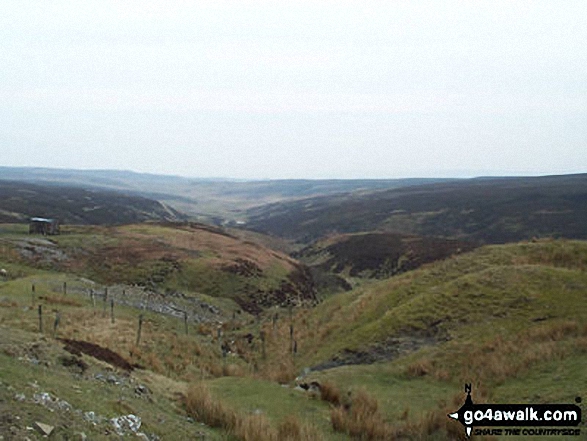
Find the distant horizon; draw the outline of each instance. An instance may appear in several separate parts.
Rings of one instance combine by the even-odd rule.
[[[449,176],[443,175],[421,175],[394,177],[352,177],[348,178],[342,177],[314,178],[298,177],[300,178],[282,178],[278,177],[258,178],[240,178],[217,176],[194,176],[169,173],[160,173],[128,169],[104,168],[81,168],[61,167],[27,166],[0,165],[0,169],[4,168],[17,169],[30,169],[65,172],[92,172],[115,173],[130,173],[138,175],[152,176],[210,181],[251,182],[280,181],[385,181],[419,179],[468,179],[491,178],[512,178],[562,176],[583,174],[587,173],[587,171],[561,173],[557,172],[533,174],[532,173],[520,174],[505,172],[499,173],[483,172],[486,174],[454,175]],[[4,179],[1,175],[0,179]]]

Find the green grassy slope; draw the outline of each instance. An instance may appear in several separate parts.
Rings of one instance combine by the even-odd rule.
[[[314,296],[312,282],[303,266],[284,254],[232,235],[222,229],[194,223],[146,223],[113,227],[91,226],[66,226],[62,228],[62,234],[48,238],[25,234],[26,227],[6,226],[0,228],[5,234],[0,237],[15,261],[25,262],[37,268],[56,269],[77,274],[104,284],[120,284],[139,285],[164,293],[199,293],[218,298],[230,299],[249,312],[258,313],[263,307],[301,301],[311,301]]]
[[[328,299],[313,310],[300,313],[295,322],[298,352],[295,361],[297,367],[312,366],[320,370],[309,373],[303,381],[332,381],[344,390],[365,388],[380,401],[390,421],[398,422],[408,414],[415,418],[426,418],[427,413],[449,408],[453,396],[457,402],[464,383],[473,383],[480,402],[574,403],[575,398],[587,396],[587,378],[584,374],[587,353],[587,242],[560,240],[484,247],[388,280],[380,281]]]
[[[249,330],[258,335],[258,323],[245,313],[233,319],[230,304],[198,294],[197,298],[222,311],[211,316],[190,313],[188,325],[189,333],[185,334],[183,318],[144,309],[139,305],[127,305],[128,296],[140,289],[127,285],[109,285],[109,298],[114,300],[115,321],[111,320],[109,304],[103,304],[101,295],[93,300],[88,294],[91,289],[101,293],[104,287],[94,281],[48,267],[42,268],[12,255],[14,251],[9,242],[0,249],[0,267],[7,270],[9,278],[0,280],[0,435],[7,439],[43,439],[32,428],[37,421],[55,426],[52,439],[62,440],[85,436],[89,439],[117,439],[134,436],[132,431],[118,436],[111,419],[133,414],[141,418],[141,431],[150,439],[182,440],[186,439],[235,440],[228,432],[193,421],[184,411],[184,398],[188,383],[206,382],[218,397],[244,415],[253,414],[259,406],[275,426],[292,412],[311,423],[318,420],[319,430],[325,432],[326,439],[349,439],[331,432],[328,421],[328,405],[291,389],[286,389],[273,382],[240,378],[255,374],[251,364],[232,353],[228,359],[222,356],[221,346]],[[92,343],[111,350],[128,361],[141,367],[129,372],[85,353],[75,355],[68,352],[59,338]],[[78,232],[81,237],[62,235],[69,247],[80,246],[83,241],[92,238],[91,244],[116,244],[99,235]],[[124,226],[124,233],[147,234],[156,230],[160,239],[168,227],[154,225]],[[2,227],[2,239],[21,239],[19,225]],[[143,317],[140,343],[136,341],[139,315]],[[43,310],[43,330],[39,330],[38,305]],[[179,308],[185,300],[173,297],[171,301]],[[256,348],[246,359],[261,358]],[[54,328],[58,311],[60,324]],[[152,296],[146,289],[144,300]],[[62,290],[66,282],[67,294]]]
[[[544,241],[544,242],[484,247],[394,278],[374,283],[329,299],[309,313],[304,319],[314,335],[303,342],[309,349],[302,361],[310,365],[345,349],[354,350],[392,338],[405,338],[441,340],[467,338],[487,339],[501,333],[507,336],[535,326],[541,326],[558,321],[574,320],[581,324],[587,324],[587,304],[584,299],[587,288],[587,243],[579,241]]]
[[[17,226],[3,226],[0,266],[9,270],[9,279],[0,281],[0,322],[2,341],[0,352],[0,405],[8,406],[20,420],[2,421],[0,431],[15,427],[20,435],[28,432],[26,427],[53,417],[60,437],[84,431],[90,439],[100,439],[113,426],[104,420],[97,426],[61,410],[51,411],[34,400],[34,393],[47,392],[85,412],[91,410],[107,418],[133,413],[142,417],[145,432],[167,439],[185,439],[200,431],[210,439],[248,439],[222,430],[188,420],[182,402],[189,384],[204,382],[216,401],[240,414],[239,424],[258,422],[257,430],[282,427],[290,416],[311,426],[316,439],[351,439],[348,435],[334,431],[330,416],[338,412],[348,416],[364,390],[379,402],[372,424],[393,428],[399,439],[448,441],[462,436],[462,427],[445,426],[447,412],[456,410],[463,402],[462,384],[473,383],[475,402],[573,403],[576,397],[587,397],[587,376],[583,375],[587,356],[587,242],[556,240],[483,247],[389,279],[364,284],[352,291],[331,297],[316,307],[293,310],[291,321],[287,310],[270,310],[258,321],[246,316],[219,315],[201,323],[189,322],[189,335],[184,334],[183,319],[117,303],[115,324],[99,303],[94,306],[86,291],[93,283],[73,273],[13,258],[13,241],[19,237]],[[90,366],[84,375],[63,364],[61,356],[72,357],[52,335],[55,309],[62,314],[57,336],[91,342],[107,347],[130,361],[145,366],[127,376],[88,355],[78,357]],[[92,245],[126,249],[136,239],[134,251],[150,235],[187,246],[189,231],[175,232],[162,225],[137,225],[114,229],[117,235],[94,229]],[[339,389],[342,406],[327,403],[317,395],[294,388],[296,375],[299,382],[333,384]],[[62,249],[71,250],[81,246],[87,231],[63,235]],[[121,386],[102,381],[96,374],[111,374],[129,379]],[[37,304],[42,304],[46,315],[43,336],[38,331]],[[136,345],[138,314],[145,315],[141,343]],[[134,392],[137,384],[145,384],[152,392],[147,396]],[[119,287],[111,286],[113,297],[122,301]],[[31,302],[31,284],[36,283],[36,301]],[[290,325],[297,352],[291,354]],[[62,282],[67,280],[68,296],[62,295]],[[152,249],[143,249],[141,256],[151,256]],[[230,347],[224,358],[221,347]],[[321,365],[322,370],[304,369]],[[587,433],[583,423],[583,439]]]

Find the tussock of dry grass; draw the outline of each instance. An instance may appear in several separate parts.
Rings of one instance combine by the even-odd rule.
[[[528,370],[538,363],[562,359],[570,354],[579,340],[587,335],[587,328],[583,327],[572,321],[550,323],[530,329],[518,335],[515,341],[506,340],[500,335],[479,348],[470,355],[470,371],[475,373],[476,377],[486,382],[491,381],[501,383],[509,378],[513,378]]]
[[[499,335],[477,347],[467,349],[456,357],[467,359],[467,363],[459,363],[467,366],[460,371],[446,368],[453,360],[444,359],[442,355],[435,358],[421,358],[409,364],[406,368],[406,374],[411,377],[431,376],[436,379],[444,381],[457,378],[477,378],[485,383],[489,382],[502,383],[508,379],[519,376],[537,364],[554,360],[561,360],[568,356],[574,351],[587,351],[587,327],[574,321],[565,321],[548,323],[524,331],[517,335],[515,340],[507,339]]]
[[[236,438],[243,441],[278,441],[277,434],[275,430],[271,426],[268,420],[264,415],[259,414],[257,415],[253,415],[239,416],[236,421],[236,426],[234,429],[233,433]]]
[[[331,408],[331,423],[334,431],[344,433],[357,440],[367,441],[420,440],[424,441],[433,438],[439,441],[445,440],[455,441],[466,440],[465,432],[460,423],[447,418],[447,414],[460,407],[463,401],[462,393],[455,395],[450,403],[442,402],[437,410],[429,412],[415,420],[409,420],[407,409],[396,426],[385,421],[380,411],[378,401],[363,390],[360,390],[352,394],[350,404],[344,404]],[[474,402],[486,402],[488,398],[488,391],[482,384],[476,384],[474,388]],[[482,437],[477,439],[495,441],[494,437]]]
[[[407,374],[412,377],[421,377],[429,374],[434,371],[435,365],[434,361],[427,358],[419,359],[412,363],[407,366]]]
[[[587,336],[585,336],[577,339],[575,345],[576,349],[580,352],[587,352]]]
[[[282,384],[286,384],[292,382],[296,377],[296,372],[295,367],[291,361],[286,359],[279,363],[264,365],[259,373],[259,378],[265,379]]]
[[[318,432],[315,428],[309,425],[301,423],[297,417],[290,415],[283,420],[279,425],[277,430],[278,440],[281,441],[322,441],[324,438],[322,434]]]
[[[331,410],[331,421],[333,429],[338,432],[346,433],[355,439],[366,440],[392,440],[397,439],[397,430],[384,420],[379,410],[378,402],[364,391],[360,390],[353,395],[350,406],[340,406],[336,407]]]
[[[293,356],[289,342],[289,322],[284,320],[277,324],[275,329],[268,323],[264,325],[266,352],[267,357],[258,361],[259,369],[257,373],[257,377],[284,384],[286,384],[294,380],[297,374]],[[294,328],[297,337],[297,331],[295,327]]]
[[[340,406],[342,403],[342,394],[337,386],[333,382],[329,381],[325,381],[320,384],[320,396],[321,400],[328,402],[336,406]]]
[[[213,399],[208,389],[202,383],[197,383],[191,385],[188,389],[185,400],[185,404],[187,413],[197,420],[203,422],[209,426],[217,428],[221,428],[227,430],[232,430],[236,427],[237,415],[233,410],[228,408],[218,401]]]
[[[224,429],[237,439],[243,441],[323,441],[323,435],[311,426],[303,424],[294,416],[290,415],[278,425],[277,429],[273,427],[267,417],[261,414],[242,415],[212,397],[206,386],[201,383],[196,383],[189,386],[185,400],[185,405],[187,413],[197,420],[203,422],[212,427]]]
[[[555,341],[559,341],[568,336],[576,336],[582,333],[587,335],[587,327],[582,327],[574,321],[565,321],[563,322],[554,323],[539,327],[530,329],[525,334],[526,338],[532,341],[538,342]]]

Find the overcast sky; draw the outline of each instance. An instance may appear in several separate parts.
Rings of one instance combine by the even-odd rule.
[[[587,171],[587,0],[391,1],[248,1],[151,1],[51,1],[1,0],[0,5],[0,165],[129,170],[200,177],[263,178],[376,178],[574,173]]]

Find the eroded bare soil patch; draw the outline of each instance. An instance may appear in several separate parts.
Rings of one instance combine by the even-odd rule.
[[[58,339],[66,344],[65,345],[64,349],[72,354],[79,356],[83,353],[90,356],[127,371],[131,371],[139,366],[132,364],[115,352],[111,350],[89,342],[83,341],[64,339]]]

